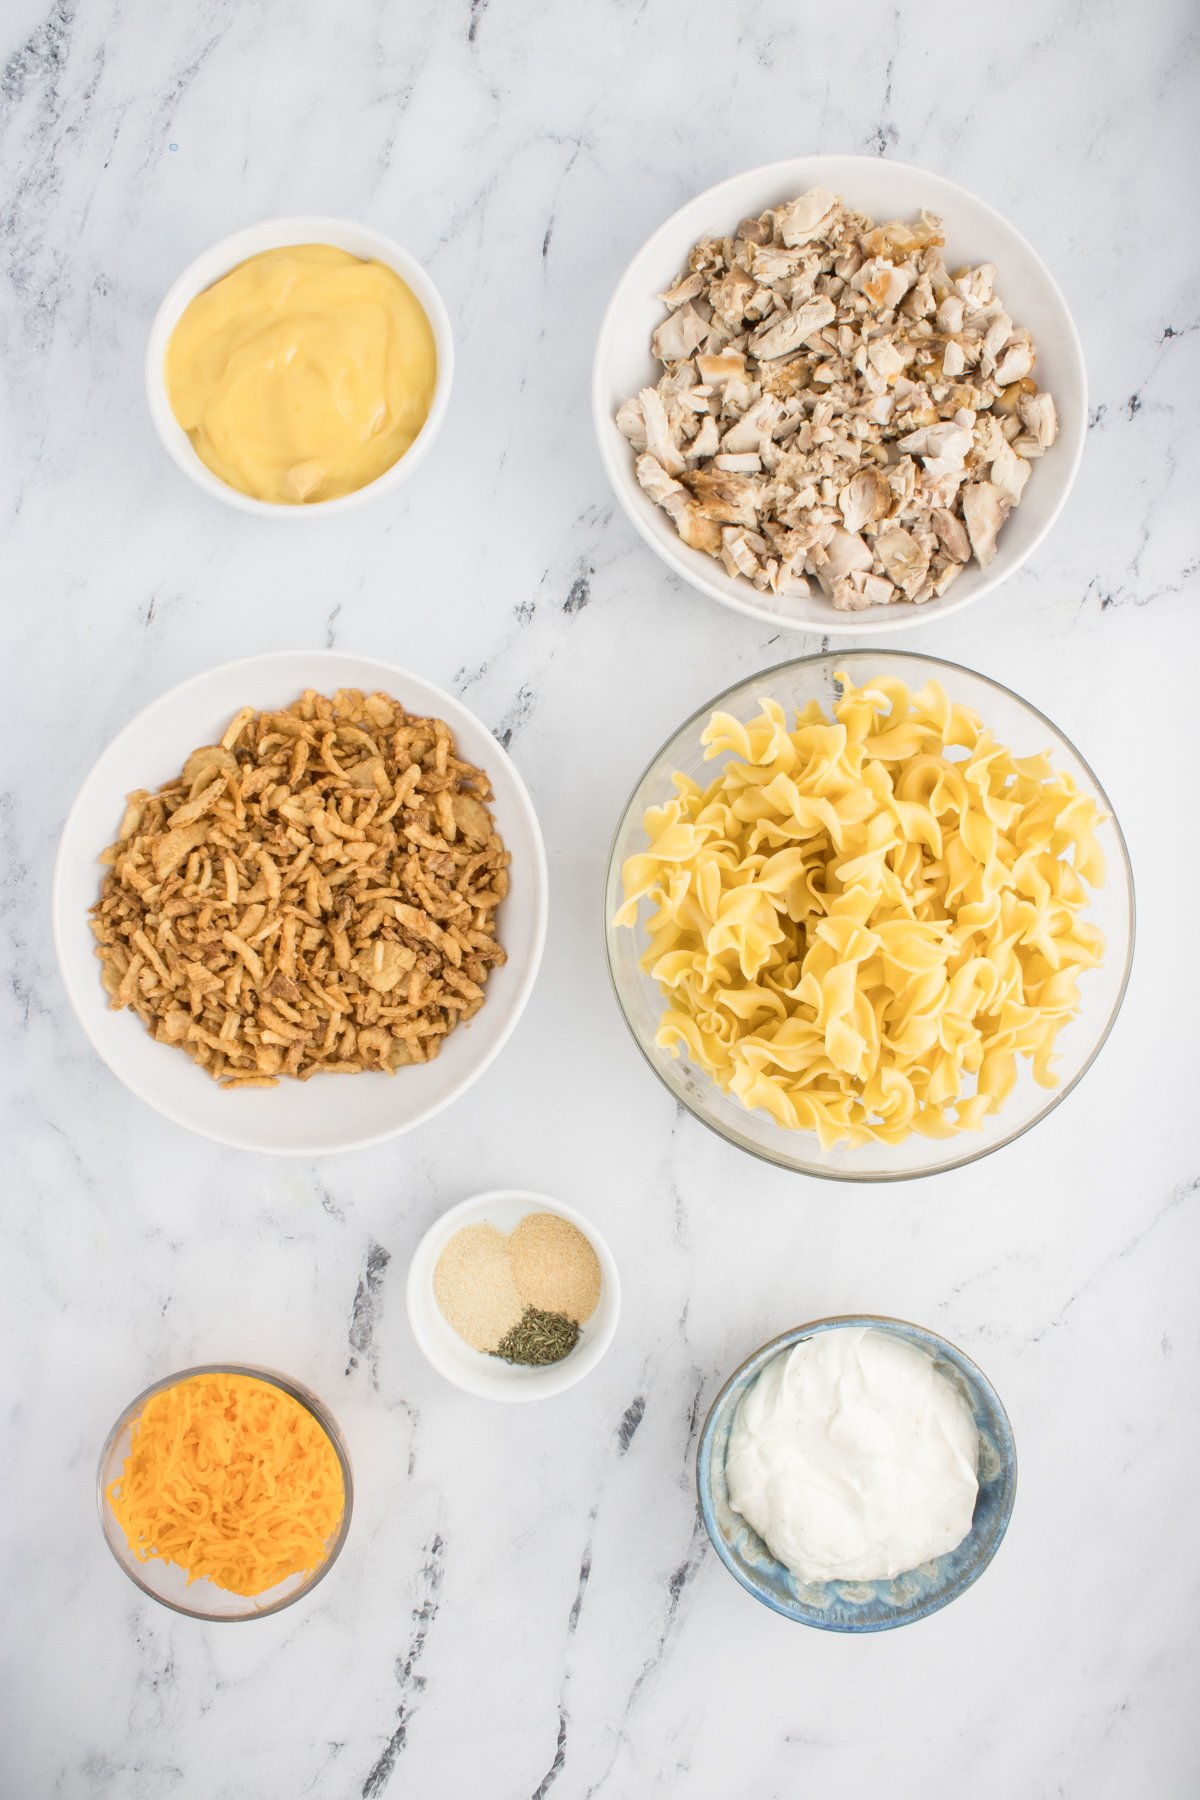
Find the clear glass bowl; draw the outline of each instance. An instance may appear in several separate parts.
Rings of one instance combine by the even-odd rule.
[[[98,1510],[105,1538],[118,1564],[142,1591],[174,1611],[190,1617],[210,1621],[240,1621],[275,1614],[309,1593],[333,1567],[347,1537],[352,1513],[353,1485],[349,1455],[338,1425],[318,1397],[298,1383],[274,1371],[253,1365],[211,1364],[189,1368],[164,1377],[140,1393],[122,1412],[109,1434],[100,1457],[97,1479]],[[304,1407],[316,1420],[330,1440],[340,1466],[344,1495],[343,1516],[322,1563],[308,1574],[298,1574],[255,1596],[236,1595],[203,1578],[188,1583],[185,1571],[177,1565],[153,1558],[143,1562],[134,1554],[107,1498],[107,1489],[122,1472],[130,1447],[132,1426],[151,1396],[191,1377],[214,1373],[247,1376],[277,1388]]]
[[[1017,1139],[1062,1102],[1087,1072],[1112,1028],[1128,984],[1135,933],[1134,886],[1127,848],[1109,801],[1087,762],[1047,717],[1003,685],[960,665],[917,654],[869,649],[827,653],[786,662],[740,682],[701,707],[666,742],[640,778],[620,818],[609,858],[604,897],[607,963],[619,1006],[640,1051],[677,1101],[723,1138],[765,1160],[807,1175],[850,1181],[882,1181],[915,1178],[961,1167]],[[1045,1090],[1034,1081],[1030,1064],[1020,1058],[1018,1081],[998,1112],[988,1115],[982,1128],[937,1141],[914,1134],[902,1143],[822,1148],[814,1132],[788,1130],[724,1092],[682,1053],[677,1058],[654,1043],[664,1005],[657,985],[640,966],[647,940],[644,901],[634,928],[616,927],[613,922],[622,898],[621,869],[628,856],[645,847],[644,810],[672,796],[671,776],[677,769],[707,786],[719,772],[719,760],[705,761],[700,737],[713,710],[721,709],[746,722],[757,714],[761,698],[771,698],[792,709],[817,699],[828,713],[840,689],[834,675],[841,669],[858,685],[876,677],[893,677],[915,691],[932,678],[956,701],[976,711],[998,740],[1022,756],[1048,750],[1055,767],[1067,771],[1106,815],[1097,835],[1107,863],[1106,884],[1094,893],[1085,916],[1103,932],[1107,946],[1103,966],[1080,976],[1080,1013],[1061,1030],[1056,1043],[1057,1088]]]

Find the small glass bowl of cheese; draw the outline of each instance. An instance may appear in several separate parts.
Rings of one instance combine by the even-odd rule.
[[[432,446],[446,414],[453,373],[453,340],[448,313],[429,275],[404,248],[371,228],[336,218],[306,215],[273,220],[239,231],[210,248],[187,267],[167,292],[151,327],[146,360],[147,397],[155,429],[172,460],[203,490],[242,511],[279,517],[327,516],[393,491],[416,471]]]
[[[261,1366],[224,1363],[190,1367],[154,1382],[124,1407],[104,1442],[97,1471],[97,1501],[101,1526],[112,1555],[139,1589],[174,1612],[210,1622],[239,1621],[277,1613],[305,1596],[330,1572],[347,1538],[353,1507],[353,1479],[347,1446],[335,1419],[317,1396],[299,1382]]]

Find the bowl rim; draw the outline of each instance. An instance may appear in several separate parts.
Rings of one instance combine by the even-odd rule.
[[[460,1390],[476,1398],[507,1404],[549,1399],[572,1388],[593,1371],[609,1349],[617,1331],[621,1310],[621,1287],[617,1265],[608,1244],[593,1222],[567,1203],[538,1192],[515,1187],[500,1187],[466,1197],[438,1214],[415,1245],[409,1264],[405,1288],[406,1315],[417,1346],[434,1371]],[[497,1202],[529,1203],[529,1211],[548,1211],[574,1224],[595,1250],[602,1272],[602,1294],[611,1301],[611,1317],[592,1339],[556,1364],[545,1366],[524,1381],[490,1383],[466,1378],[462,1372],[449,1366],[425,1328],[417,1298],[419,1287],[431,1308],[438,1308],[432,1288],[432,1264],[425,1279],[417,1272],[432,1240],[442,1237],[451,1222],[470,1223]]]
[[[665,565],[692,587],[733,611],[771,628],[853,638],[893,632],[944,620],[997,590],[1033,557],[1059,519],[1075,485],[1087,438],[1088,398],[1087,370],[1080,333],[1059,285],[1045,261],[1021,231],[995,206],[948,176],[896,158],[822,152],[764,163],[722,179],[678,206],[636,249],[618,280],[602,318],[593,355],[591,390],[592,419],[600,460],[619,505],[639,535]],[[641,490],[615,477],[615,460],[610,454],[613,417],[604,389],[604,358],[618,310],[632,288],[635,265],[697,205],[720,202],[727,191],[747,181],[780,182],[801,165],[852,164],[878,169],[879,163],[940,187],[944,196],[962,197],[1015,238],[1044,282],[1060,313],[1079,384],[1074,453],[1064,465],[1060,496],[1032,540],[994,573],[995,563],[985,570],[975,590],[916,606],[906,602],[872,607],[857,613],[840,613],[830,604],[828,620],[794,619],[751,598],[758,591],[743,577],[719,578],[705,567],[715,560],[682,544],[662,541],[651,529]]]
[[[973,1358],[943,1334],[905,1319],[879,1314],[834,1314],[785,1330],[750,1354],[723,1382],[709,1409],[697,1442],[696,1477],[698,1505],[704,1527],[720,1561],[744,1590],[781,1617],[823,1631],[843,1635],[870,1635],[907,1626],[945,1608],[969,1589],[989,1567],[1005,1537],[1015,1504],[1019,1473],[1015,1436],[1009,1415],[995,1387]],[[711,1485],[714,1434],[717,1414],[727,1397],[749,1373],[756,1377],[771,1360],[799,1342],[824,1331],[859,1327],[884,1330],[910,1341],[915,1339],[928,1349],[947,1349],[964,1364],[992,1407],[1003,1429],[1003,1448],[1009,1470],[995,1536],[987,1550],[955,1584],[909,1611],[885,1620],[857,1623],[836,1621],[783,1605],[754,1586],[745,1576],[731,1554],[714,1516]]]
[[[392,1140],[423,1125],[461,1098],[501,1053],[523,1015],[542,965],[548,925],[549,875],[544,838],[531,795],[513,760],[492,732],[466,704],[416,671],[357,652],[326,648],[307,650],[301,648],[263,653],[218,664],[189,677],[151,699],[104,746],[84,774],[60,829],[50,893],[52,930],[59,975],[79,1027],[104,1065],[136,1098],[176,1126],[208,1140],[260,1155],[306,1158],[352,1153]],[[511,1004],[511,1013],[490,1050],[470,1067],[456,1087],[407,1121],[331,1146],[262,1147],[241,1136],[200,1127],[173,1106],[147,1091],[142,1083],[112,1058],[94,1031],[79,998],[72,967],[65,950],[64,884],[68,840],[82,811],[86,790],[100,762],[135,732],[152,710],[177,699],[189,688],[236,671],[253,673],[292,658],[316,661],[343,659],[372,667],[389,680],[417,682],[442,706],[466,715],[490,742],[489,758],[504,766],[533,844],[533,948]]]
[[[639,774],[618,817],[606,862],[602,896],[605,959],[610,983],[621,1016],[640,1054],[675,1102],[726,1143],[795,1175],[834,1181],[876,1184],[925,1179],[955,1172],[1013,1144],[1053,1112],[1075,1091],[1105,1046],[1123,1006],[1131,976],[1137,933],[1136,891],[1128,847],[1115,809],[1091,766],[1065,731],[1038,707],[994,677],[965,665],[926,653],[887,647],[849,646],[841,650],[821,651],[790,659],[737,680],[701,706],[670,733]],[[612,954],[612,934],[616,929],[609,916],[608,891],[619,883],[618,846],[638,792],[672,742],[708,716],[739,690],[811,664],[839,664],[849,658],[869,658],[876,655],[900,658],[967,675],[1006,695],[1047,726],[1075,755],[1093,783],[1114,832],[1129,910],[1129,932],[1120,984],[1102,1031],[1072,1079],[1047,1092],[1046,1103],[1023,1123],[992,1143],[975,1147],[936,1167],[877,1172],[842,1169],[814,1163],[800,1164],[732,1134],[668,1082],[663,1061],[642,1044],[624,1004]],[[813,1133],[797,1132],[797,1138],[811,1138]],[[964,1131],[957,1136],[968,1140],[973,1134]]]
[[[211,1362],[185,1368],[151,1383],[123,1408],[104,1440],[97,1466],[96,1489],[99,1520],[106,1544],[119,1567],[144,1594],[175,1613],[207,1623],[236,1624],[274,1615],[308,1595],[327,1575],[339,1556],[348,1536],[353,1510],[354,1486],[349,1451],[339,1425],[326,1405],[314,1391],[290,1376],[262,1365],[227,1362]],[[343,1515],[331,1547],[309,1579],[291,1593],[266,1606],[244,1613],[217,1614],[173,1600],[155,1591],[121,1553],[107,1523],[111,1515],[116,1532],[122,1533],[107,1499],[104,1479],[105,1465],[122,1432],[129,1427],[148,1400],[161,1391],[194,1377],[207,1374],[229,1374],[249,1377],[279,1389],[306,1409],[323,1429],[337,1456],[343,1484]]]
[[[149,328],[144,363],[144,383],[149,412],[160,442],[172,460],[201,490],[242,512],[270,518],[332,517],[396,488],[414,474],[429,453],[444,423],[453,382],[455,354],[450,316],[433,278],[413,254],[375,227],[332,215],[299,214],[261,219],[224,236],[193,257],[166,290]],[[167,393],[163,363],[168,340],[187,305],[248,258],[267,249],[288,246],[260,241],[265,236],[273,240],[280,233],[293,234],[294,244],[336,240],[340,234],[368,240],[374,245],[375,259],[388,265],[411,289],[427,317],[434,335],[438,364],[433,395],[426,418],[409,448],[390,466],[361,487],[331,500],[295,505],[258,499],[224,481],[201,460],[176,420]],[[215,274],[206,273],[218,256],[225,265]]]

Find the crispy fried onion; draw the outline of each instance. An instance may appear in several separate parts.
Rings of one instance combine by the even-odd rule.
[[[452,733],[442,720],[414,717],[382,693],[339,690],[332,700],[311,691],[282,712],[239,711],[218,745],[195,749],[180,775],[154,793],[130,793],[117,840],[99,859],[110,866],[90,918],[112,1007],[132,1007],[156,1040],[179,1046],[225,1087],[277,1086],[279,1077],[397,1068],[433,1059],[447,1033],[479,1010],[490,969],[506,960],[496,935],[496,911],[507,890],[509,860],[487,805],[492,790],[485,772],[457,758]]]

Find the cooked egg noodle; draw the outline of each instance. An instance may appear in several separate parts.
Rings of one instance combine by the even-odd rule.
[[[899,1142],[914,1131],[936,1139],[979,1126],[1011,1091],[1023,1056],[1041,1085],[1052,1087],[1054,1038],[1079,1007],[1078,975],[1102,961],[1103,935],[1079,915],[1104,874],[1096,805],[1043,755],[1016,757],[934,681],[912,695],[899,680],[879,679],[857,688],[842,675],[832,721],[813,700],[789,731],[783,707],[769,698],[749,724],[716,712],[703,734],[706,758],[729,757],[707,789],[677,773],[676,797],[644,814],[648,848],[626,860],[619,924],[632,925],[643,898],[652,905],[644,964],[668,1002],[655,1041],[676,1055],[681,1051],[747,1106],[767,1111],[783,1128],[816,1130],[823,1145]]]

